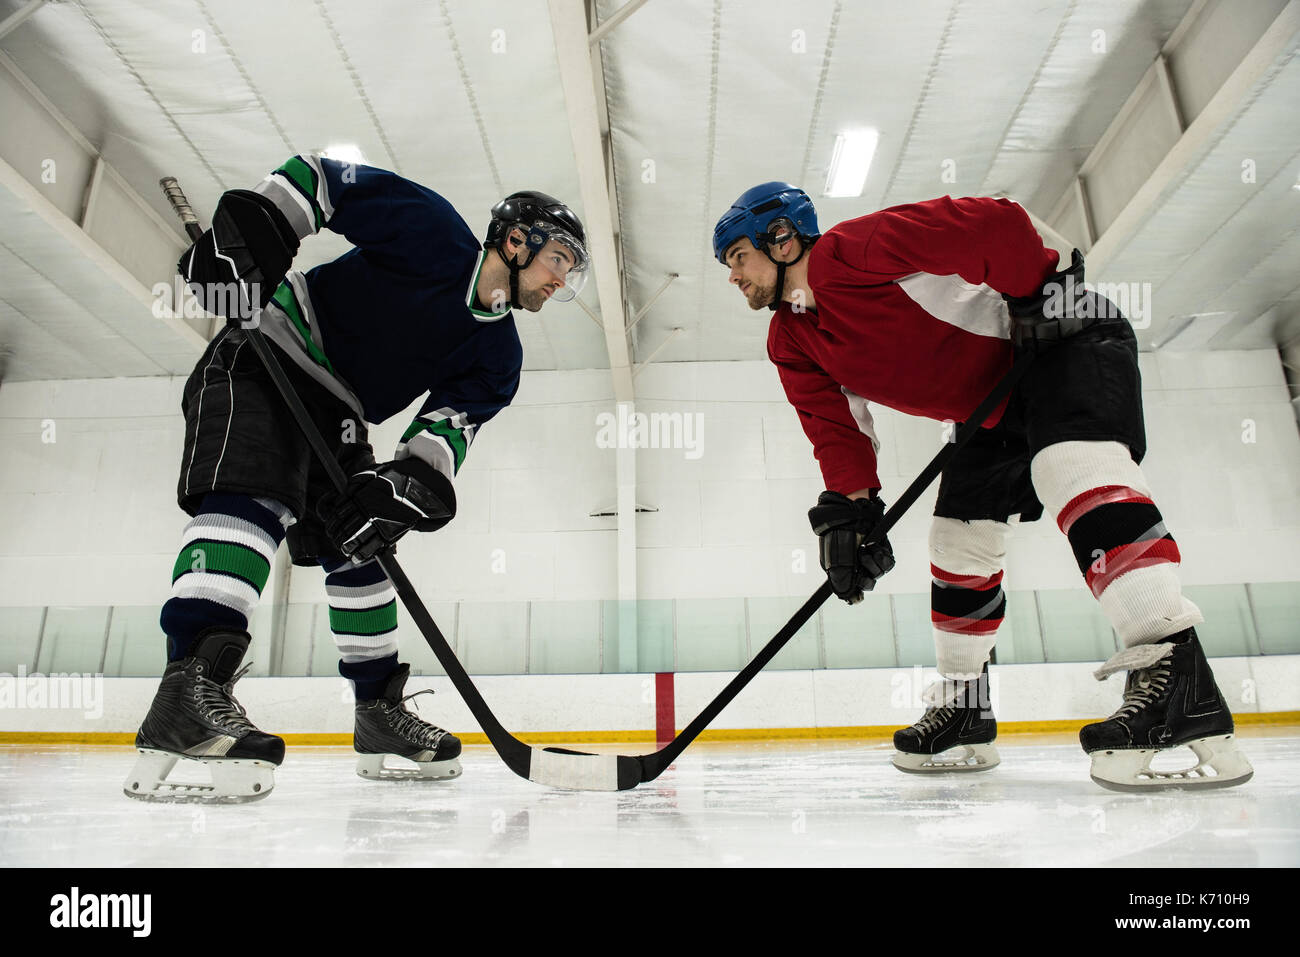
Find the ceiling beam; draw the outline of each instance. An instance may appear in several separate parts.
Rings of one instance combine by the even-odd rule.
[[[607,136],[609,128],[599,43],[589,43],[587,7],[583,0],[548,0],[553,32],[585,216],[588,245],[594,268],[615,401],[634,409],[633,371],[628,341],[612,158]],[[618,509],[615,562],[617,571],[619,671],[629,672],[636,669],[638,585],[636,499],[637,474],[635,449],[629,446],[616,449],[614,478]]]
[[[0,52],[0,96],[11,135],[0,141],[0,186],[52,228],[68,246],[142,306],[141,336],[149,336],[148,322],[159,321],[180,339],[180,348],[199,356],[208,341],[190,322],[208,327],[208,320],[190,320],[175,312],[170,283],[177,257],[187,244],[178,231],[155,212],[103,158],[95,146],[62,114],[8,56]],[[148,346],[135,341],[102,317],[94,317],[148,356]],[[154,285],[169,283],[167,300],[161,302]],[[31,143],[43,144],[34,152]]]
[[[630,0],[589,34],[588,41],[589,45],[596,46],[606,35],[647,2],[647,0]]]
[[[633,401],[630,353],[626,333],[626,316],[613,211],[616,207],[613,186],[607,175],[607,160],[601,134],[593,58],[599,56],[599,50],[589,47],[587,21],[582,0],[548,0],[559,67],[584,210],[587,242],[593,266],[616,401]]]
[[[44,4],[47,0],[31,0],[31,1],[0,22],[0,39],[6,36],[24,22]]]
[[[21,200],[31,211],[47,223],[74,249],[95,267],[142,305],[142,312],[147,312],[192,347],[196,358],[207,345],[207,340],[187,324],[182,316],[160,306],[152,290],[143,283],[79,226],[47,199],[12,166],[0,158],[0,187],[8,190]]]
[[[1184,120],[1166,58],[1190,31],[1190,20],[1207,15],[1208,4],[1194,6],[1094,148],[1053,212],[1052,220],[1061,227],[1065,210],[1082,206],[1085,221],[1091,225],[1093,209],[1088,197],[1100,186],[1095,177],[1104,175],[1106,154],[1130,137],[1152,137],[1150,124],[1131,122],[1147,96],[1163,102],[1168,125],[1176,132],[1163,156],[1114,216],[1104,224],[1088,251],[1089,270],[1094,274],[1101,273],[1148,220],[1161,197],[1211,141],[1216,131],[1240,109],[1245,97],[1300,30],[1300,0],[1290,0],[1247,51],[1205,105],[1188,124]]]

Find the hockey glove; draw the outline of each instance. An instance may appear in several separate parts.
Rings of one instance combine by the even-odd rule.
[[[1077,333],[1091,323],[1094,314],[1093,303],[1084,303],[1090,294],[1084,285],[1084,257],[1076,248],[1073,252],[1070,268],[1050,274],[1038,292],[1025,297],[1003,296],[1011,316],[1011,334],[1016,347],[1037,352]]]
[[[299,248],[299,241],[287,219],[269,198],[248,190],[232,190],[223,194],[214,213],[212,226],[181,257],[177,268],[206,312],[226,318],[229,325],[236,326],[253,318],[257,310],[265,306],[286,274]]]
[[[394,543],[410,530],[433,531],[442,527],[454,517],[456,506],[453,485],[444,475],[420,459],[410,457],[381,464],[352,476],[343,494],[333,496],[321,503],[320,512],[325,516],[325,529],[333,544],[355,564],[361,564]]]
[[[877,498],[855,500],[836,492],[824,491],[808,515],[814,532],[820,537],[820,561],[837,596],[850,604],[861,601],[866,591],[873,590],[876,581],[894,567],[893,551],[886,536],[873,541],[868,538],[882,520],[886,509],[883,501]]]

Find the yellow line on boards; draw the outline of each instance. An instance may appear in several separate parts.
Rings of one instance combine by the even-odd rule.
[[[901,725],[884,726],[852,726],[816,728],[706,729],[698,738],[703,741],[749,741],[811,739],[889,739]],[[57,744],[132,745],[135,739],[134,732],[34,732],[0,731],[0,744]],[[628,730],[624,731],[581,731],[521,733],[519,737],[529,744],[552,744],[657,742],[653,730]],[[999,722],[999,735],[1073,733],[1091,721],[1084,719]],[[1300,726],[1300,711],[1235,714],[1234,719],[1238,726]],[[351,733],[288,733],[281,735],[290,746],[347,746],[352,744]],[[465,744],[489,744],[487,736],[480,732],[456,734]]]

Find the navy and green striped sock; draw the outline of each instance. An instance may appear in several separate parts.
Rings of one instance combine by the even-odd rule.
[[[382,694],[386,679],[397,664],[397,614],[395,590],[376,561],[372,559],[358,567],[346,562],[324,563],[331,629],[341,658],[340,673],[354,682],[357,700],[373,700]]]
[[[229,493],[207,493],[197,513],[185,528],[182,547],[173,568],[172,596],[163,606],[159,622],[168,639],[168,661],[175,661],[187,657],[197,636],[207,628],[222,627],[243,632],[268,580],[271,561],[285,533],[282,521],[290,514],[287,508],[274,500]]]

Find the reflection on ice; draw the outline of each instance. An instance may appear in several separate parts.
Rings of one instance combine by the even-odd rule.
[[[240,806],[146,805],[121,796],[121,781],[136,753],[130,748],[3,745],[0,751],[0,860],[9,866],[320,866],[377,865],[542,866],[922,865],[1295,866],[1300,863],[1300,737],[1245,728],[1241,742],[1257,771],[1254,780],[1239,788],[1201,793],[1115,794],[1088,780],[1088,761],[1076,744],[1060,739],[1003,737],[1001,766],[983,774],[934,777],[901,773],[890,765],[891,747],[879,742],[697,743],[660,779],[626,793],[553,791],[514,777],[485,745],[465,748],[463,777],[445,781],[374,783],[357,778],[350,748],[291,748],[268,800]]]

